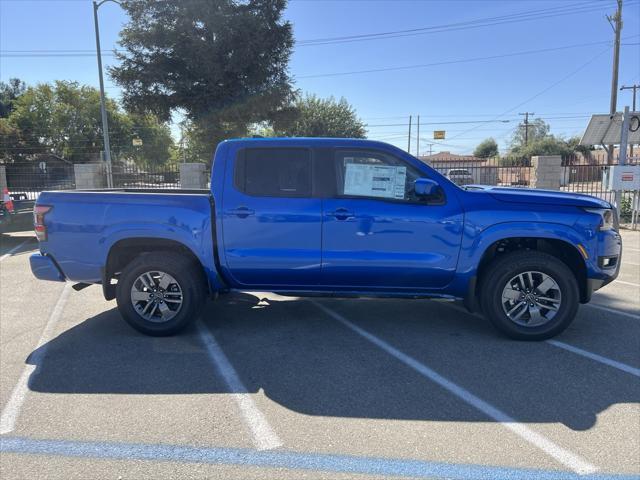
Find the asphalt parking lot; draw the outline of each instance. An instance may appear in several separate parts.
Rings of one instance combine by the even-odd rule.
[[[516,342],[500,337],[486,321],[465,312],[458,304],[421,300],[374,300],[300,299],[269,294],[234,293],[209,304],[201,321],[182,336],[152,339],[135,332],[120,319],[114,303],[105,301],[98,286],[75,292],[66,284],[37,281],[30,273],[27,256],[37,246],[29,231],[1,236],[0,250],[0,478],[123,479],[158,478],[489,478],[637,478],[640,474],[640,232],[623,231],[624,253],[620,278],[596,294],[591,305],[582,306],[573,325],[557,339],[539,343]]]

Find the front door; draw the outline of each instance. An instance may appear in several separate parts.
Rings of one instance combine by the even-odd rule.
[[[310,150],[301,148],[247,148],[240,151],[227,168],[232,168],[232,174],[227,174],[223,198],[223,221],[224,259],[229,273],[240,286],[266,287],[270,286],[299,288],[318,284],[321,259],[321,200],[312,196],[312,156]]]
[[[346,150],[336,149],[331,157],[323,160],[333,163],[330,167],[335,173],[335,194],[323,201],[323,230],[322,234],[323,254],[321,283],[338,287],[343,290],[395,290],[414,291],[444,287],[451,281],[455,272],[461,239],[463,217],[457,199],[442,193],[439,198],[426,201],[416,197],[413,188],[415,179],[428,175],[399,157],[376,150]]]

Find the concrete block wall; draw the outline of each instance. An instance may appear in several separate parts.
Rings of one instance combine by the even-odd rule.
[[[180,166],[180,185],[182,189],[206,189],[207,185],[208,177],[205,164],[201,163],[182,163]]]
[[[562,158],[558,155],[554,155],[552,156],[534,156],[531,160],[532,171],[531,178],[531,188],[554,190],[560,190],[563,173]]]
[[[76,189],[84,189],[105,188],[107,183],[106,181],[105,168],[104,164],[100,163],[90,163],[88,164],[75,164],[74,169]]]

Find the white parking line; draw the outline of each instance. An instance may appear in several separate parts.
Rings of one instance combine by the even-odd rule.
[[[71,284],[67,283],[63,288],[56,304],[50,315],[42,334],[35,348],[35,352],[28,361],[31,363],[26,365],[11,395],[0,416],[0,435],[9,433],[13,431],[26,397],[29,387],[29,380],[32,373],[42,365],[48,346],[48,342],[51,338],[53,331],[63,312],[71,290]]]
[[[254,446],[259,450],[268,450],[283,446],[281,441],[262,413],[254,403],[247,389],[240,379],[236,371],[218,344],[213,335],[200,320],[197,320],[197,329],[200,337],[204,344],[211,359],[227,385],[243,416],[252,434]]]
[[[628,265],[635,266],[640,266],[640,263],[631,262],[627,261],[623,261],[622,264],[622,266]]]
[[[640,378],[640,369],[631,366],[587,351],[557,340],[550,339],[545,342],[547,343],[593,360],[620,370]]]
[[[617,283],[627,285],[638,287],[640,287],[640,284],[630,282],[619,280],[614,280],[613,284],[614,283]]]
[[[634,314],[620,310],[607,307],[592,303],[589,303],[584,305],[586,306],[611,313],[627,317],[636,320],[640,320],[640,315]]]
[[[33,238],[29,238],[27,239],[8,251],[7,253],[0,256],[0,262],[11,256],[25,245],[32,240],[33,240]]]
[[[423,376],[439,385],[466,403],[475,408],[513,432],[523,439],[552,457],[575,472],[581,474],[587,474],[595,472],[597,468],[579,456],[565,449],[539,433],[518,422],[507,414],[483,400],[464,388],[449,380],[419,361],[397,349],[378,337],[357,326],[338,313],[319,303],[312,301],[316,306],[333,318]]]

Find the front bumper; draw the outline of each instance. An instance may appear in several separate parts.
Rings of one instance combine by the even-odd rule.
[[[614,281],[618,276],[622,260],[622,240],[620,234],[614,231],[599,233],[597,237],[597,245],[591,263],[588,267],[588,273],[585,302],[590,301],[592,294],[596,291]]]
[[[64,282],[66,280],[64,275],[54,261],[50,256],[39,254],[30,255],[30,264],[32,272],[37,279],[44,280]]]

